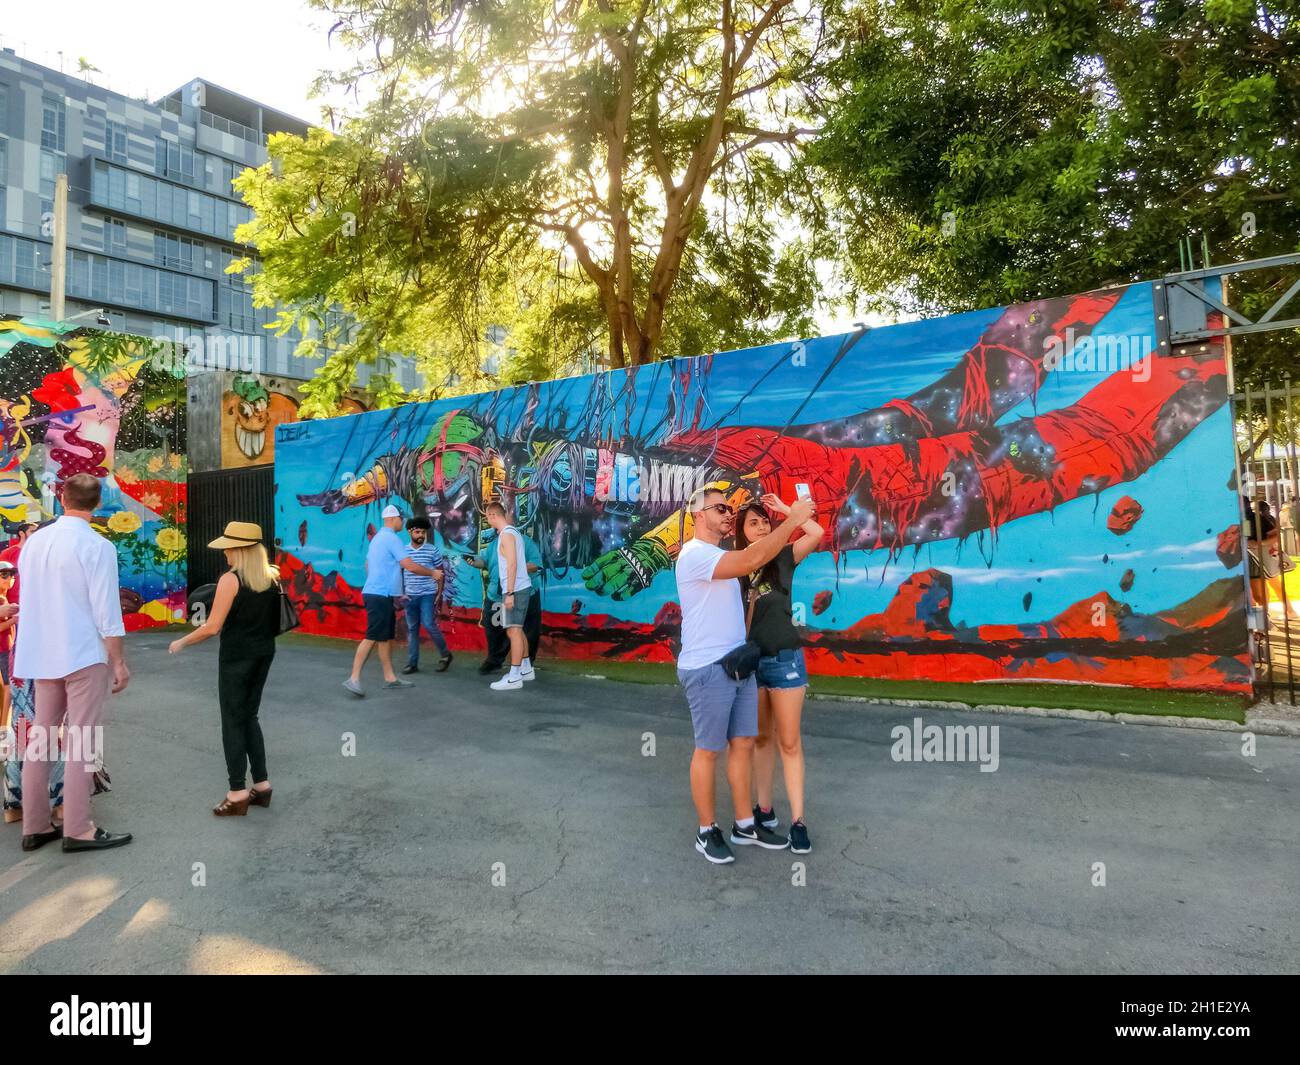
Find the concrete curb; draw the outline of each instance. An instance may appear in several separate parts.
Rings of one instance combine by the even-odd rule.
[[[1235,732],[1250,732],[1261,735],[1300,737],[1300,723],[1252,716],[1248,710],[1246,724],[1226,720],[1168,715],[1147,715],[1078,709],[1009,706],[1000,704],[970,704],[952,701],[896,700],[828,694],[810,694],[809,698],[814,700],[863,704],[872,706],[941,709],[1093,721],[1109,721],[1118,723]]]
[[[1147,715],[1095,710],[1012,706],[1001,704],[976,704],[947,700],[892,699],[809,692],[809,700],[845,703],[878,707],[894,707],[924,709],[935,709],[1094,721],[1107,721],[1116,723],[1244,733],[1300,738],[1300,720],[1275,719],[1263,716],[1269,710],[1265,706],[1262,713],[1248,709],[1246,724],[1219,719],[1165,715]],[[602,674],[573,673],[582,679],[604,680],[611,679]]]

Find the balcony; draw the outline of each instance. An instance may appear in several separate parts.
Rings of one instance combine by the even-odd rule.
[[[198,148],[241,162],[249,166],[259,166],[267,160],[264,136],[254,129],[243,124],[206,111],[199,111],[200,123],[196,132],[196,143]]]

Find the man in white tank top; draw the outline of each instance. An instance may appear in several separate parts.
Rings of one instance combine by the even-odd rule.
[[[510,523],[505,509],[499,502],[492,502],[484,509],[487,520],[497,533],[498,570],[502,599],[500,604],[493,604],[502,610],[501,627],[505,628],[510,645],[511,665],[508,674],[490,685],[493,690],[504,691],[521,689],[524,682],[534,680],[535,673],[527,653],[527,642],[523,629],[533,588],[527,568],[522,536]]]

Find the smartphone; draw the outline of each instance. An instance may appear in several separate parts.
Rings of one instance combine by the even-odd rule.
[[[810,486],[806,483],[797,483],[795,487],[797,496],[802,499],[810,499],[811,497]]]

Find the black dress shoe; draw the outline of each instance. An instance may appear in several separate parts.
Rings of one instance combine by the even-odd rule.
[[[94,838],[87,840],[71,837],[64,837],[62,847],[65,852],[106,849],[121,846],[130,843],[133,836],[129,833],[111,833],[96,827]]]
[[[499,663],[493,663],[485,661],[480,666],[477,672],[481,675],[486,675],[499,671],[501,667]]]
[[[56,827],[48,831],[24,836],[21,843],[23,851],[33,851],[46,844],[62,837],[63,831],[61,827]]]
[[[451,664],[454,656],[450,652],[440,659],[435,669],[436,672],[442,672],[447,670]]]
[[[402,668],[401,673],[407,675],[419,672],[418,665],[408,665]]]

